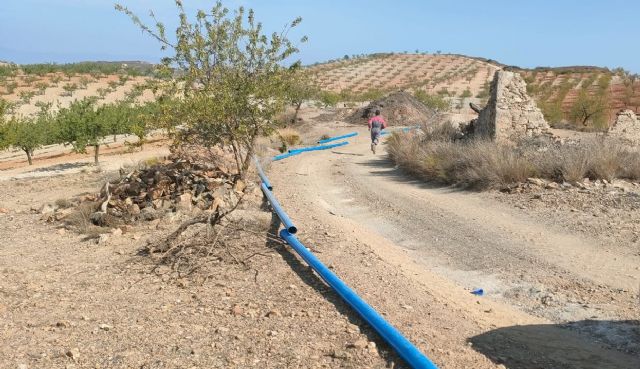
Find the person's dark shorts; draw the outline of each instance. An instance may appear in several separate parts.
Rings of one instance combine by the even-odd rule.
[[[379,143],[379,140],[381,136],[381,130],[376,129],[372,129],[371,132],[371,139],[372,143],[377,144]]]

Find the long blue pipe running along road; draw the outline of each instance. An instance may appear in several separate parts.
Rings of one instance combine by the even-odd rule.
[[[254,157],[255,162],[259,177],[261,178],[262,182],[263,183],[264,183],[268,190],[272,191],[273,187],[270,183],[263,170],[257,157]]]
[[[279,203],[273,194],[263,182],[260,187],[267,198],[271,206],[278,216],[283,224],[284,224],[285,228],[289,233],[293,234],[297,233],[297,229],[289,217],[284,211]]]
[[[340,136],[333,137],[321,140],[320,140],[316,143],[320,144],[324,144],[327,143],[344,139],[357,136],[358,134],[358,132],[355,132],[351,133]]]
[[[414,369],[437,369],[437,366],[432,362],[394,327],[389,323],[338,277],[332,272],[291,233],[284,229],[280,231],[280,237],[286,241],[305,261],[309,265],[320,275],[322,279],[334,289],[359,315],[373,327],[388,344],[392,346],[397,353]]]
[[[290,154],[306,152],[310,151],[314,151],[325,150],[343,146],[347,145],[350,143],[347,141],[343,142],[337,143],[336,144],[312,146],[298,149],[293,149],[288,151]]]

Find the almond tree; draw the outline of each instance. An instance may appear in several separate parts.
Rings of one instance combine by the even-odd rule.
[[[218,1],[210,11],[199,10],[194,18],[190,18],[180,0],[175,0],[180,23],[174,37],[170,38],[163,23],[154,19],[156,26],[152,28],[143,23],[141,19],[124,6],[116,4],[116,9],[128,15],[136,25],[159,42],[162,50],[167,50],[173,55],[163,60],[164,71],[175,70],[174,79],[164,87],[169,96],[180,96],[179,103],[174,112],[175,117],[167,121],[180,122],[180,129],[175,137],[179,141],[200,144],[205,146],[228,145],[232,148],[240,177],[244,177],[251,162],[257,137],[273,132],[276,124],[276,115],[283,111],[288,101],[289,70],[298,66],[298,61],[289,68],[284,66],[299,49],[288,39],[288,33],[300,24],[301,19],[297,18],[280,32],[268,36],[264,34],[262,24],[256,21],[254,12],[240,7],[233,14]],[[300,42],[307,41],[305,36]]]
[[[110,128],[104,114],[99,114],[96,109],[95,103],[95,99],[87,98],[75,101],[68,107],[60,110],[57,117],[57,136],[62,143],[72,145],[74,151],[80,153],[86,153],[87,146],[93,146],[94,150],[94,161],[96,165],[99,163],[99,149],[102,139],[110,133]]]
[[[3,128],[5,145],[7,145],[23,151],[27,157],[28,165],[33,165],[33,155],[36,150],[47,144],[53,143],[51,132],[52,132],[53,117],[48,106],[41,110],[36,117],[13,117],[9,122],[5,124]]]

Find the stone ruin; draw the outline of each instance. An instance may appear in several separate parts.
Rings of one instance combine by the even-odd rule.
[[[620,139],[624,142],[635,146],[640,145],[640,123],[635,113],[631,110],[627,109],[619,112],[617,115],[616,121],[609,131],[609,135]]]
[[[472,122],[474,134],[484,137],[504,141],[513,141],[519,138],[535,136],[546,133],[549,127],[541,111],[536,105],[535,101],[526,93],[526,83],[520,75],[514,72],[504,71],[497,71],[491,85],[491,95],[486,107],[479,112],[479,117]]]

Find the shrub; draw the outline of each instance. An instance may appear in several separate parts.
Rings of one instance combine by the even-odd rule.
[[[525,140],[516,144],[508,144],[479,139],[457,140],[455,131],[450,124],[436,124],[429,128],[424,128],[422,133],[396,133],[389,139],[388,152],[391,158],[397,165],[425,181],[476,189],[496,188],[525,181],[528,177],[539,177],[560,182],[565,181],[573,183],[581,181],[585,178],[611,180],[615,178],[640,179],[640,152],[625,148],[618,140],[599,138],[570,145],[559,145],[549,142],[536,142]]]
[[[423,90],[419,90],[414,93],[415,97],[426,106],[434,110],[441,111],[445,111],[449,110],[450,104],[448,100],[443,97],[439,95],[431,95]]]
[[[278,131],[278,136],[280,139],[283,147],[286,148],[291,147],[297,145],[301,143],[301,138],[300,134],[297,130],[290,128],[284,128],[279,130]]]

